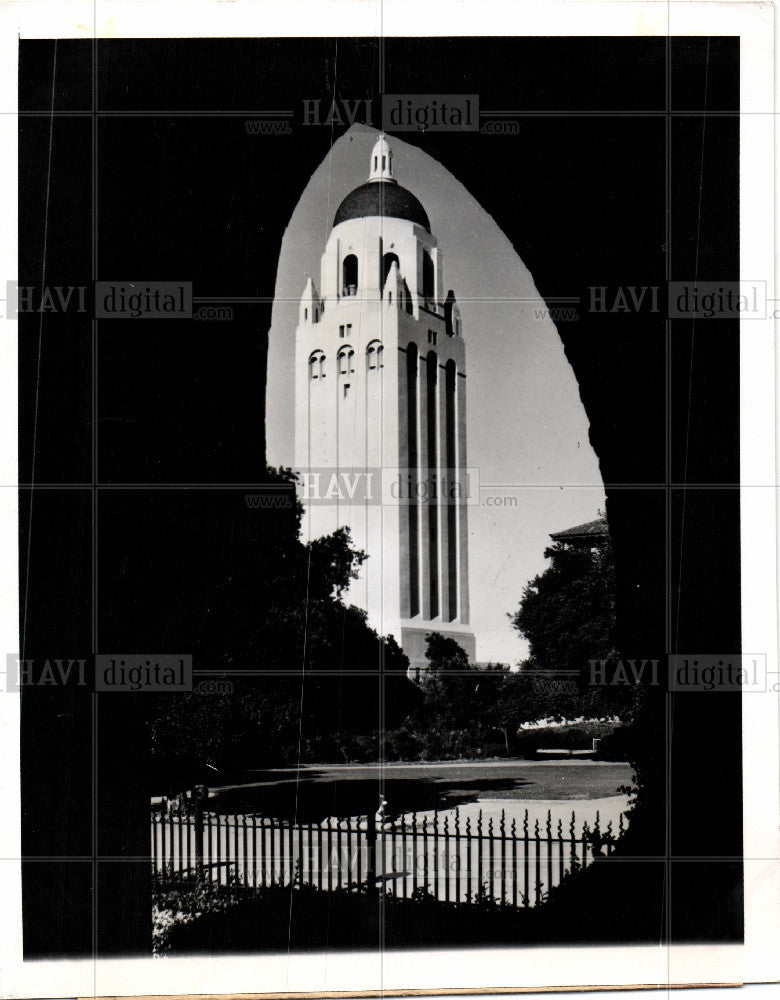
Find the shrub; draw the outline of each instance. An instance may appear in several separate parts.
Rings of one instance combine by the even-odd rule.
[[[422,748],[422,741],[419,735],[411,731],[406,725],[385,733],[385,755],[387,760],[398,761],[418,759]]]
[[[549,726],[523,730],[518,735],[515,742],[517,753],[524,757],[534,757],[539,750],[591,750],[593,738],[599,738],[605,741],[622,728],[621,723],[596,721],[587,721],[563,726]]]
[[[377,733],[365,734],[343,733],[338,741],[339,759],[351,763],[365,763],[377,761],[379,754],[379,741]]]
[[[613,761],[622,761],[631,760],[636,752],[636,735],[633,725],[616,727],[612,732],[604,736],[599,747],[598,758]]]
[[[182,925],[192,923],[204,914],[219,913],[233,906],[246,890],[231,884],[224,886],[198,880],[194,878],[168,881],[156,876],[153,880],[152,937],[154,954],[160,954],[169,950],[171,938]]]

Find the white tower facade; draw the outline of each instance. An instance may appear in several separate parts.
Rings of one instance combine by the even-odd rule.
[[[296,466],[303,480],[304,532],[308,540],[347,526],[354,544],[369,555],[344,599],[366,610],[369,623],[382,635],[393,635],[409,658],[413,672],[425,667],[426,634],[435,631],[454,638],[474,661],[475,640],[469,626],[465,349],[459,311],[451,291],[444,297],[442,256],[421,203],[393,177],[392,150],[382,135],[371,152],[369,180],[349,194],[338,209],[321,261],[319,288],[309,277],[301,301],[296,335],[295,434]]]

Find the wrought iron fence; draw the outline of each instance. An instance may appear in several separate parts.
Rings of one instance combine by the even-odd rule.
[[[568,823],[548,817],[530,822],[527,809],[522,819],[484,818],[481,809],[476,818],[461,818],[458,810],[434,816],[403,815],[391,822],[365,817],[329,818],[319,823],[293,821],[255,814],[229,815],[196,809],[180,815],[152,815],[151,838],[153,870],[166,879],[198,877],[216,884],[252,887],[305,886],[323,890],[382,891],[398,898],[430,898],[462,905],[487,900],[521,908],[539,904],[567,875],[587,867],[596,858],[611,854],[626,825],[621,813],[616,832],[611,821],[602,830],[598,812],[592,827],[586,822],[578,826],[573,812]]]

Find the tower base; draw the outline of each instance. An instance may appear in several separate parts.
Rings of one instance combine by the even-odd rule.
[[[426,627],[401,627],[401,639],[400,644],[410,662],[408,674],[412,679],[416,679],[420,673],[426,671],[430,665],[426,656],[427,644],[426,637],[432,633],[436,632],[447,638],[455,640],[466,653],[469,663],[474,664],[476,657],[476,645],[474,633],[464,629],[450,628],[432,623]]]

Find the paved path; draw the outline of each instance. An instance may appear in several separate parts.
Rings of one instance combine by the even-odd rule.
[[[508,829],[514,819],[517,829],[521,831],[526,812],[528,813],[529,829],[533,834],[537,820],[542,831],[546,829],[546,822],[549,812],[554,831],[558,829],[558,820],[567,831],[574,812],[578,831],[586,821],[592,829],[598,813],[600,828],[604,830],[611,821],[613,830],[617,834],[620,816],[628,807],[628,795],[622,794],[603,798],[564,801],[559,799],[511,800],[488,798],[459,806],[457,810],[462,825],[468,816],[475,825],[480,812],[485,826],[492,819],[497,830],[503,811]],[[453,822],[456,809],[438,810],[440,822],[446,816]],[[417,812],[418,821],[425,817],[431,820],[436,813],[433,809]]]

